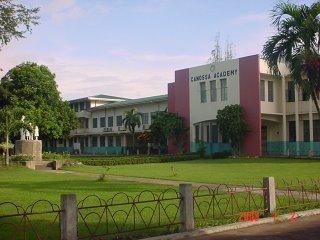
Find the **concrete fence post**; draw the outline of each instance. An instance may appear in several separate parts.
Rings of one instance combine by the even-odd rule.
[[[190,231],[194,230],[194,222],[193,201],[192,184],[179,184],[179,189],[181,197],[180,212],[180,221],[182,225],[182,231]]]
[[[263,197],[264,195],[264,209],[266,209],[265,212],[267,214],[272,214],[276,209],[276,199],[275,186],[275,182],[274,177],[263,177],[263,184],[264,192]]]
[[[77,221],[78,211],[77,206],[76,195],[74,194],[62,194],[61,197],[61,209],[62,211],[60,215],[60,232],[61,240],[77,240]]]

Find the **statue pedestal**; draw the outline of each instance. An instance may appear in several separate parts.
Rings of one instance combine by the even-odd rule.
[[[42,141],[40,140],[17,140],[15,143],[15,154],[23,154],[33,156],[33,160],[36,161],[42,161]]]

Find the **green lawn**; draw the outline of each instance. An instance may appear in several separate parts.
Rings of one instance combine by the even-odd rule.
[[[276,158],[226,158],[228,159],[211,160],[213,159],[203,160],[199,160],[165,163],[156,163],[132,165],[127,165],[111,166],[108,171],[102,166],[79,166],[69,167],[65,169],[83,172],[98,173],[104,173],[116,175],[136,176],[156,178],[182,180],[198,182],[235,184],[239,185],[244,184],[250,184],[259,185],[263,176],[274,176],[279,185],[283,187],[282,179],[291,180],[316,178],[320,178],[320,160],[300,159]],[[177,174],[173,176],[172,167]]]
[[[7,168],[1,167],[0,172],[0,239],[23,239],[21,231],[11,225],[7,225],[8,221],[16,224],[21,221],[21,217],[1,218],[1,215],[18,213],[12,204],[2,204],[5,202],[11,202],[25,208],[39,199],[47,200],[55,204],[60,205],[60,195],[64,193],[76,193],[78,202],[89,195],[96,195],[105,200],[109,199],[119,192],[122,192],[133,198],[146,189],[158,195],[170,187],[156,185],[132,183],[126,182],[107,181],[100,182],[95,178],[76,176],[68,174],[57,174],[31,170],[20,167],[13,167]],[[28,217],[27,226],[31,222],[34,229],[42,235],[47,234],[51,235],[51,239],[57,239],[59,234],[58,219],[53,223],[58,214],[43,214],[41,215],[33,215]],[[41,202],[35,205],[33,212],[51,211],[51,206],[45,202]],[[95,215],[91,215],[86,219],[92,230],[96,226],[99,221],[99,217]],[[97,198],[91,196],[84,204],[84,206],[90,206],[99,205]],[[79,216],[79,234],[83,236],[88,233],[84,226],[84,222]],[[81,210],[83,216],[93,211],[97,213],[102,214],[104,208],[98,208],[94,209]],[[114,203],[124,203],[128,200],[126,195],[122,194],[116,197]],[[117,210],[123,210],[128,211],[132,205],[122,205],[112,209],[113,213]],[[125,222],[125,216],[120,214],[115,215],[116,222],[121,223]],[[141,194],[141,200],[149,200],[154,197],[149,193]],[[27,239],[36,239],[30,227],[27,235]],[[126,229],[132,228],[132,221],[130,218],[126,223]],[[170,198],[174,197],[174,191],[166,193],[166,197]],[[109,230],[114,232],[115,226],[110,223]],[[18,238],[12,237],[11,233],[18,233]],[[101,233],[106,230],[102,228],[97,231]],[[174,215],[173,211],[169,211],[170,216]],[[138,220],[137,225],[143,223]],[[102,225],[106,222],[102,220]]]

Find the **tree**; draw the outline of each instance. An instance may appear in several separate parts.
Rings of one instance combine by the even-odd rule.
[[[29,126],[22,122],[21,118],[23,114],[23,110],[15,107],[10,106],[6,106],[0,109],[0,131],[4,136],[5,142],[6,143],[2,144],[2,148],[4,148],[6,156],[6,165],[9,165],[9,149],[11,148],[10,137],[11,134],[15,135],[21,128],[29,129]]]
[[[298,86],[307,94],[311,97],[316,107],[317,111],[320,117],[320,110],[318,102],[319,98],[318,94],[320,89],[320,58],[319,54],[320,42],[320,22],[319,18],[320,10],[320,2],[318,1],[309,6],[305,5],[299,5],[281,2],[274,7],[272,11],[272,24],[277,28],[277,33],[269,38],[265,44],[262,53],[264,58],[273,72],[278,73],[278,62],[284,62],[289,69],[294,82]]]
[[[226,41],[224,53],[224,57],[223,54],[223,48],[221,45],[220,37],[220,33],[217,33],[215,37],[213,49],[210,54],[210,56],[208,60],[209,63],[220,62],[224,60],[228,60],[233,58],[235,57],[234,46],[232,42],[231,42],[227,39]]]
[[[153,121],[150,127],[151,132],[154,142],[159,144],[160,146],[164,144],[166,144],[166,139],[171,138],[174,145],[178,147],[180,153],[183,149],[183,138],[186,134],[189,129],[184,126],[184,119],[177,114],[165,111],[162,112],[159,112],[154,116]]]
[[[43,138],[56,139],[67,136],[71,131],[77,127],[78,121],[75,112],[70,108],[68,103],[62,100],[55,81],[55,76],[45,65],[38,65],[35,63],[23,63],[10,70],[1,80],[0,87],[7,95],[0,95],[0,108],[8,106],[13,106],[16,108],[22,109],[27,120],[34,126],[38,125],[42,139]]]
[[[24,38],[26,33],[32,31],[32,25],[37,25],[38,23],[39,15],[38,17],[39,8],[28,8],[21,4],[16,4],[11,0],[0,0],[0,50],[2,46],[3,46],[8,44],[13,38],[16,39]]]
[[[218,110],[217,115],[217,123],[219,130],[224,138],[229,140],[235,152],[239,153],[240,151],[240,144],[248,130],[248,127],[244,119],[244,112],[243,108],[239,105],[235,104],[236,105],[229,105],[225,107],[221,110]]]
[[[127,130],[128,128],[132,135],[132,142],[133,150],[135,150],[135,128],[141,126],[141,113],[138,112],[137,109],[132,109],[130,110],[125,112],[125,117],[123,120],[124,125]]]

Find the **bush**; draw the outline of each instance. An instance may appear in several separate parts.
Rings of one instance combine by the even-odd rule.
[[[107,156],[103,158],[101,157],[91,157],[91,159],[87,157],[80,157],[74,158],[78,161],[85,165],[98,166],[106,166],[123,165],[136,164],[153,163],[157,163],[174,162],[181,161],[194,160],[200,158],[198,157],[200,156],[192,154],[194,155],[175,155],[153,156],[144,156],[140,155],[128,156]]]
[[[213,159],[220,159],[227,158],[232,155],[231,152],[225,151],[221,152],[218,152],[211,154],[210,158]]]
[[[70,158],[70,154],[68,153],[58,153],[48,152],[44,152],[42,156],[43,159],[48,160],[65,160]]]
[[[32,156],[23,154],[19,154],[21,155],[12,155],[10,158],[10,160],[16,162],[30,161],[34,158]]]

